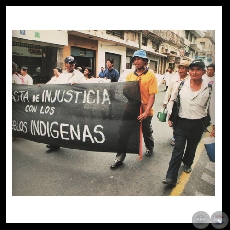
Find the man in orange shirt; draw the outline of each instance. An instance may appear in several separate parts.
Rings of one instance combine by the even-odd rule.
[[[135,67],[135,71],[128,74],[125,81],[139,81],[141,98],[142,113],[138,115],[135,119],[142,123],[142,128],[144,140],[146,148],[146,156],[150,157],[153,153],[154,145],[153,131],[151,123],[154,111],[152,107],[155,101],[155,96],[158,92],[158,88],[157,79],[153,71],[149,71],[147,64],[149,59],[146,56],[146,52],[143,50],[138,50],[134,52],[131,60]],[[130,136],[132,131],[127,131],[127,127],[121,127],[120,133],[121,135],[119,139],[118,138],[118,143],[120,151],[117,152],[115,161],[110,165],[111,170],[120,166],[121,166],[126,156],[126,148]],[[122,135],[125,133],[126,135]]]

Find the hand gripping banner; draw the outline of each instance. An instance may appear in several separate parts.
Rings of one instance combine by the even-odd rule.
[[[24,138],[35,142],[56,145],[67,148],[101,152],[110,152],[125,151],[128,153],[139,153],[140,132],[140,122],[136,119],[140,112],[140,92],[138,82],[115,82],[111,83],[92,83],[76,84],[72,85],[68,84],[41,84],[40,86],[34,85],[33,86],[12,84],[12,135]]]

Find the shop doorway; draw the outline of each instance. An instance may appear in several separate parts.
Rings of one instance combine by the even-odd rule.
[[[157,69],[157,62],[155,61],[150,61],[149,66],[149,68],[153,70]]]
[[[74,56],[74,58],[76,61],[76,63],[75,68],[80,67],[82,68],[82,74],[86,66],[87,67],[91,67],[92,71],[92,75],[95,77],[96,77],[94,69],[95,69],[94,58],[92,57],[88,57]]]
[[[12,42],[12,61],[16,63],[18,65],[19,69],[23,66],[29,67],[28,68],[28,73],[33,79],[33,84],[41,83],[45,83],[50,80],[50,79],[53,75],[53,67],[54,69],[57,63],[56,61],[57,53],[57,47],[42,46],[34,44],[30,44],[18,42]]]
[[[72,46],[71,49],[71,56],[73,56],[76,61],[76,68],[79,67],[83,68],[82,69],[82,73],[84,71],[85,67],[90,67],[92,70],[92,74],[95,78],[96,77],[95,68],[95,52],[96,51],[83,48],[75,47]]]

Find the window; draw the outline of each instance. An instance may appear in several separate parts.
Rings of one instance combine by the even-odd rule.
[[[185,30],[185,37],[188,41],[189,35],[189,31],[187,30]]]
[[[126,69],[131,69],[132,67],[131,59],[132,57],[127,56],[126,59]]]
[[[124,39],[124,32],[121,30],[106,30],[106,34],[108,34],[118,37],[122,39]]]
[[[86,54],[86,49],[80,49],[80,56],[85,56]]]
[[[142,45],[147,46],[147,40],[149,40],[145,37],[142,37]]]
[[[200,42],[200,44],[203,46],[201,47],[205,47],[205,42]]]

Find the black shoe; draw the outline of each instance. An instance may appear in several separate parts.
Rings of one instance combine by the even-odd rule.
[[[176,182],[172,179],[167,178],[163,180],[163,183],[166,184],[175,186],[176,184]]]
[[[153,151],[147,150],[146,151],[145,155],[148,157],[150,157],[153,153]]]
[[[51,145],[47,145],[45,146],[51,150],[57,150],[61,148],[58,146]]]
[[[61,147],[53,145],[48,145],[47,143],[46,147],[52,149],[50,148],[55,149],[59,149]]]
[[[184,165],[184,172],[189,173],[193,170],[192,169],[191,166]]]
[[[111,166],[109,167],[113,169],[118,167],[122,165],[123,161],[115,160],[113,164],[109,165]]]

